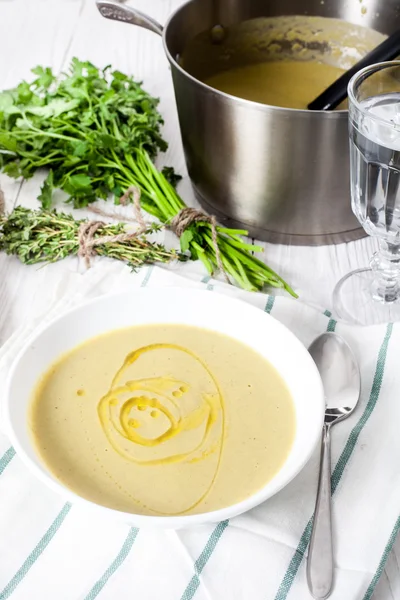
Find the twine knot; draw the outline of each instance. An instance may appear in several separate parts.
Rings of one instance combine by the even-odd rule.
[[[213,246],[216,258],[217,265],[219,269],[223,274],[226,281],[229,285],[231,283],[224,267],[220,250],[218,245],[217,234],[217,222],[215,216],[210,216],[195,208],[186,207],[179,212],[171,221],[169,225],[173,232],[180,238],[186,229],[192,224],[201,222],[210,224],[212,237]]]
[[[124,243],[133,239],[144,233],[147,227],[142,215],[140,207],[140,190],[134,187],[130,187],[120,199],[121,204],[125,205],[130,195],[133,197],[133,205],[135,213],[135,217],[134,222],[139,223],[139,229],[133,232],[126,232],[114,235],[110,235],[95,237],[96,232],[100,229],[105,227],[105,223],[101,221],[86,221],[81,223],[78,232],[78,241],[79,245],[78,256],[84,258],[87,267],[90,268],[90,259],[96,254],[95,247],[101,245],[109,243]],[[91,211],[106,217],[114,218],[114,215],[105,212],[98,208],[92,207]]]

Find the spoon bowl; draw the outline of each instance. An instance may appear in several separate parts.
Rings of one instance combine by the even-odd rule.
[[[361,379],[358,363],[350,347],[341,337],[334,333],[325,333],[314,340],[309,349],[311,355],[319,371],[323,383],[326,406],[322,440],[320,470],[317,497],[307,565],[307,579],[310,592],[315,600],[324,600],[330,596],[333,583],[333,556],[331,510],[331,476],[330,431],[332,426],[342,421],[353,413],[359,401],[361,386]]]
[[[345,340],[335,333],[324,333],[312,342],[309,351],[319,371],[323,384],[326,404],[325,421],[332,426],[347,417],[355,410],[360,396],[361,380],[359,367],[352,350]]]

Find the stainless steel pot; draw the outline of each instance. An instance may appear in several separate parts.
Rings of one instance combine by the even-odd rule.
[[[173,14],[164,28],[152,19],[127,6],[104,0],[97,0],[98,8],[104,17],[145,27],[163,37],[165,50],[171,66],[183,144],[189,174],[197,197],[204,208],[227,224],[247,228],[251,236],[271,242],[304,245],[317,245],[352,241],[365,235],[351,211],[349,193],[349,163],[347,111],[328,113],[277,108],[236,98],[210,88],[180,66],[180,58],[188,43],[199,34],[218,25],[231,27],[246,20],[266,16],[299,15],[303,14],[339,18],[389,34],[400,26],[400,0],[348,0],[210,0],[190,0]]]

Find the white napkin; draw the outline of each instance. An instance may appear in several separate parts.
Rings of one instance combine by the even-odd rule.
[[[86,509],[71,506],[40,483],[29,473],[15,454],[4,434],[0,434],[0,600],[131,600],[306,600],[310,599],[305,578],[305,560],[315,499],[319,457],[317,452],[302,473],[281,492],[258,508],[229,522],[179,531],[137,530],[109,520],[100,520]],[[334,329],[350,343],[360,363],[362,378],[362,399],[355,413],[333,430],[333,504],[335,563],[335,586],[332,600],[370,600],[400,525],[400,414],[398,357],[400,350],[400,328],[392,325],[361,329],[335,323],[331,318],[291,299],[247,293],[200,275],[191,265],[177,266],[174,271],[150,267],[132,275],[127,267],[107,261],[99,261],[85,274],[69,273],[56,288],[52,303],[41,308],[46,310],[17,331],[0,349],[0,389],[13,358],[37,325],[88,298],[126,288],[178,286],[206,287],[211,292],[237,296],[269,312],[286,325],[307,345],[321,332]],[[189,279],[178,275],[182,268]],[[42,298],[39,289],[35,300]]]

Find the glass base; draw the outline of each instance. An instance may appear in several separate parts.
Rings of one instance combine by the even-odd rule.
[[[369,268],[356,270],[347,275],[339,281],[335,288],[333,298],[333,303],[335,314],[337,318],[352,324],[363,325],[372,325],[400,321],[400,299],[393,302],[384,302],[378,298],[374,291],[374,285],[376,278],[376,272]]]

